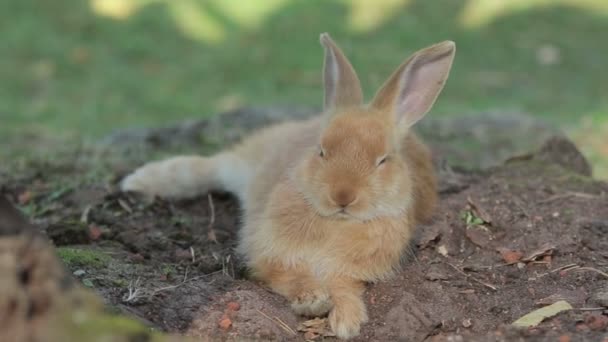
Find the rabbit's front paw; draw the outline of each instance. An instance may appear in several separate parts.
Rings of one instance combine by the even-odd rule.
[[[326,291],[318,289],[316,290],[302,292],[294,298],[291,304],[292,309],[299,315],[313,317],[325,316],[333,306],[333,304],[329,295]]]
[[[341,307],[335,306],[329,315],[329,322],[332,329],[336,336],[342,339],[348,339],[359,335],[361,324],[366,322],[368,319],[365,307],[362,305],[349,305]]]

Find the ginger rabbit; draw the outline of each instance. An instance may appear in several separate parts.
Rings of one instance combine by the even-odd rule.
[[[428,112],[445,84],[455,53],[455,43],[446,41],[418,51],[403,63],[380,89],[370,104],[365,105],[359,80],[350,63],[328,34],[324,33],[319,39],[325,49],[324,78],[325,97],[323,114],[306,121],[282,123],[259,131],[228,150],[210,157],[182,156],[147,164],[125,178],[121,184],[122,190],[174,198],[191,197],[217,188],[237,194],[244,210],[244,224],[240,231],[238,251],[243,255],[254,276],[288,299],[296,313],[307,316],[329,315],[330,325],[338,337],[346,339],[359,334],[361,324],[367,320],[366,308],[362,298],[365,283],[385,279],[397,269],[417,223],[430,218],[436,201],[436,186],[429,149],[409,129]]]

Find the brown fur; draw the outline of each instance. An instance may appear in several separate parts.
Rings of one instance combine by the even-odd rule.
[[[369,106],[363,105],[359,82],[350,63],[328,36],[323,34],[321,40],[326,49],[325,76],[326,97],[324,114],[308,121],[279,124],[258,132],[230,150],[212,157],[179,157],[144,166],[122,182],[123,189],[173,197],[178,197],[219,187],[237,193],[244,207],[244,224],[240,232],[238,251],[244,256],[254,276],[291,301],[293,309],[300,314],[310,316],[329,314],[330,325],[339,338],[357,336],[361,324],[368,319],[362,297],[365,282],[377,281],[390,276],[397,267],[417,223],[430,219],[437,200],[436,183],[429,150],[409,128],[429,110],[446,80],[454,52],[454,43],[442,43],[417,53],[397,70]],[[171,184],[162,180],[166,178],[171,179]]]

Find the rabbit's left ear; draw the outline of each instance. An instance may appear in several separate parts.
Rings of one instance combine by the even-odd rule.
[[[448,77],[455,54],[455,44],[451,41],[446,41],[416,52],[398,68],[378,92],[372,101],[371,106],[384,112],[390,112],[399,128],[407,129],[418,121],[430,110],[443,87]]]
[[[327,33],[320,34],[320,41],[325,50],[323,77],[325,91],[324,102],[324,110],[330,113],[333,109],[357,106],[362,105],[363,100],[363,96],[360,82],[355,71],[349,61]]]

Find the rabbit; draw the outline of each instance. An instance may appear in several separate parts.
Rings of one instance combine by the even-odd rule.
[[[235,193],[243,208],[243,224],[240,230],[237,250],[245,259],[253,277],[261,281],[288,300],[296,314],[310,317],[327,315],[331,328],[340,339],[356,337],[367,317],[363,295],[366,283],[387,279],[397,270],[417,224],[431,219],[437,199],[436,182],[429,150],[411,129],[431,108],[446,82],[455,54],[455,43],[445,41],[416,52],[391,75],[369,104],[365,105],[359,80],[349,61],[327,33],[322,33],[319,40],[325,51],[323,76],[324,90],[324,108],[321,114],[305,121],[280,123],[260,130],[230,149],[210,157],[182,156],[147,164],[125,178],[120,185],[123,190],[170,198],[191,197],[217,188]]]

